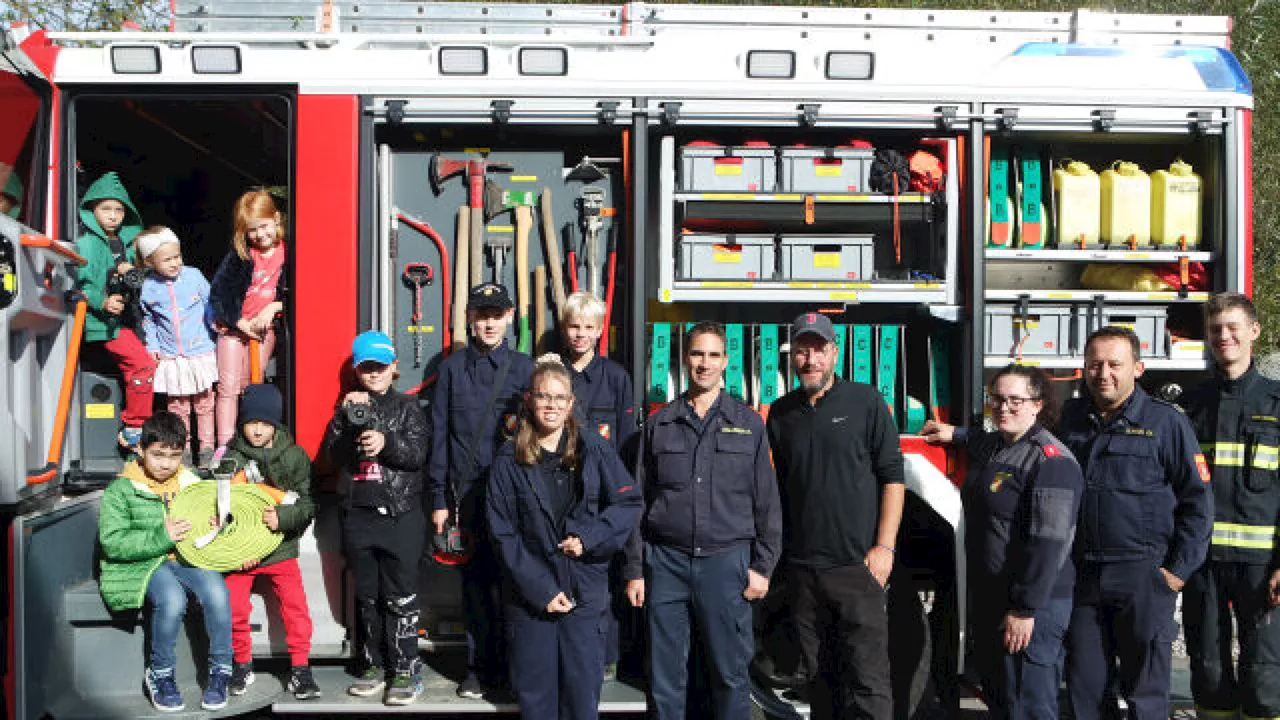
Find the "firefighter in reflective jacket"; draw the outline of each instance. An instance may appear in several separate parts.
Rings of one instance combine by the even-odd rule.
[[[1261,376],[1252,360],[1252,347],[1261,330],[1253,303],[1243,295],[1228,292],[1214,297],[1205,306],[1205,324],[1214,362],[1214,376],[1185,395],[1183,402],[1209,463],[1216,508],[1208,562],[1186,584],[1183,617],[1191,664],[1192,690],[1199,718],[1271,718],[1280,717],[1280,619],[1274,611],[1280,600],[1280,552],[1276,540],[1280,506],[1280,383]],[[1238,671],[1232,668],[1231,609],[1235,614],[1240,652]]]
[[[1089,395],[1066,404],[1059,435],[1081,464],[1086,482],[1074,546],[1077,568],[1075,602],[1068,634],[1067,686],[1075,720],[1099,720],[1115,711],[1107,701],[1109,681],[1116,679],[1132,720],[1168,720],[1172,641],[1177,633],[1173,615],[1179,591],[1205,560],[1213,518],[1213,501],[1208,470],[1187,417],[1177,407],[1148,395],[1135,381],[1143,373],[1139,340],[1132,330],[1110,325],[1092,334],[1085,345],[1085,383]]]

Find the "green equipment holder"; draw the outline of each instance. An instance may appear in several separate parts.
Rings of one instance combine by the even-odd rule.
[[[739,400],[745,401],[745,364],[744,357],[745,351],[744,328],[742,324],[730,324],[725,326],[727,350],[727,362],[725,376],[725,389],[733,397]]]
[[[853,325],[852,370],[852,381],[871,385],[873,381],[874,341],[874,325]]]
[[[897,408],[897,382],[898,360],[901,335],[901,327],[894,325],[880,325],[879,330],[879,341],[877,373],[876,383],[896,421],[898,417]]]
[[[778,325],[767,324],[759,326],[757,333],[758,348],[757,353],[757,362],[759,386],[759,394],[758,401],[761,406],[770,405],[776,401],[779,395],[778,375],[779,367]]]
[[[671,323],[653,323],[651,331],[651,338],[650,377],[648,399],[649,404],[665,404],[670,398]]]

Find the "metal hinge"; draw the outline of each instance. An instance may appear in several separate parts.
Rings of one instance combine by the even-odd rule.
[[[1191,128],[1194,133],[1199,134],[1205,134],[1211,129],[1213,117],[1213,113],[1209,111],[1197,111],[1189,113],[1188,117],[1191,123]]]
[[[612,124],[616,121],[620,104],[618,101],[602,101],[597,104],[599,111],[599,115],[600,123],[605,125]]]
[[[801,113],[801,123],[807,127],[813,127],[816,125],[821,105],[813,103],[800,104],[799,109]]]
[[[997,125],[1000,130],[1007,131],[1013,130],[1017,123],[1019,112],[1017,108],[1001,108],[997,110]]]
[[[957,118],[958,110],[957,106],[940,106],[934,109],[937,116],[937,123],[940,129],[945,132],[951,131],[954,127]]]
[[[491,102],[492,115],[493,120],[496,124],[505,125],[510,121],[514,100],[495,100]]]
[[[1095,130],[1102,132],[1106,132],[1112,130],[1115,124],[1116,118],[1116,111],[1113,109],[1099,109],[1092,112],[1093,125]]]
[[[401,99],[389,100],[385,101],[386,114],[388,123],[394,125],[398,125],[404,122],[406,107],[409,101]]]
[[[678,102],[672,101],[670,102],[665,102],[661,104],[663,122],[667,125],[674,125],[678,122],[682,103]]]

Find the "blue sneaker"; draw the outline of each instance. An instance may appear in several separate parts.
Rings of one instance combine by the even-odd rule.
[[[173,673],[172,669],[158,673],[149,668],[145,672],[144,680],[149,700],[157,711],[165,713],[183,711],[184,703]]]
[[[211,711],[221,709],[227,706],[231,674],[231,669],[214,667],[210,670],[207,685],[202,696],[201,708]]]
[[[121,446],[127,449],[137,449],[142,437],[142,431],[141,427],[131,427],[125,426],[119,431],[118,441]]]

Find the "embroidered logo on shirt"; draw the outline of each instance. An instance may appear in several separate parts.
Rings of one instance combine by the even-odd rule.
[[[846,420],[848,416],[841,416],[832,418],[832,423],[835,424],[840,423]]]
[[[746,428],[729,426],[724,426],[720,428],[720,433],[729,433],[745,435],[751,435],[752,431]]]
[[[610,439],[611,430],[610,429],[610,425],[607,423],[601,423],[597,425],[597,430],[600,436],[604,439]]]
[[[1134,427],[1126,427],[1124,430],[1124,434],[1132,436],[1154,437],[1154,432],[1150,429]]]
[[[998,491],[1005,481],[1013,477],[1011,472],[1001,471],[995,473],[989,487],[990,492],[994,493]]]
[[[513,436],[517,428],[518,422],[518,416],[514,413],[505,413],[503,421],[503,426],[508,437]]]
[[[1210,470],[1204,454],[1198,452],[1195,456],[1195,463],[1203,483],[1209,483],[1211,479]]]

